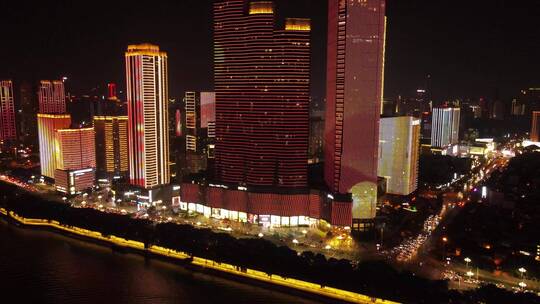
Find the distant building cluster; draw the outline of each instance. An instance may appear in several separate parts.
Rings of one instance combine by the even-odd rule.
[[[167,54],[152,44],[129,45],[125,54],[126,74],[125,107],[120,99],[116,84],[108,83],[103,95],[71,95],[65,91],[65,80],[42,80],[36,85],[21,85],[21,99],[30,112],[38,112],[35,124],[33,115],[21,115],[21,137],[29,144],[33,143],[32,128],[37,129],[42,176],[54,182],[58,191],[73,195],[99,184],[111,184],[124,179],[129,186],[126,197],[135,201],[142,207],[169,202],[179,208],[218,217],[249,221],[265,225],[296,226],[323,219],[334,225],[363,229],[376,215],[379,150],[379,123],[383,86],[385,30],[385,0],[371,0],[362,2],[328,1],[329,15],[326,112],[310,110],[311,20],[303,18],[282,18],[277,16],[273,1],[226,0],[214,2],[214,91],[189,91],[179,100],[169,98]],[[4,123],[14,125],[14,115],[7,110],[13,102],[12,83],[2,82],[2,111],[13,121]],[[310,183],[310,166],[319,166],[324,157],[324,186],[313,187]],[[37,92],[38,108],[31,111],[32,92]],[[408,148],[417,139],[411,137]]]
[[[512,116],[532,116],[531,141],[540,141],[540,115],[533,100],[540,95],[536,89],[524,90],[508,112],[499,100],[433,102],[430,79],[410,97],[383,100],[384,60],[386,25],[385,0],[342,1],[328,0],[328,27],[326,97],[314,99],[310,94],[311,56],[311,20],[303,18],[286,18],[278,14],[274,1],[221,0],[213,4],[214,90],[188,90],[179,98],[169,98],[168,54],[155,45],[146,43],[129,45],[125,53],[126,82],[125,91],[110,82],[100,91],[78,96],[65,92],[66,79],[21,83],[15,91],[11,80],[0,80],[0,141],[6,145],[17,141],[38,148],[42,178],[54,182],[57,191],[74,196],[97,186],[115,186],[141,208],[169,204],[176,208],[218,218],[224,218],[270,226],[295,226],[312,224],[322,219],[332,225],[351,227],[355,230],[366,230],[373,226],[382,180],[385,192],[392,195],[409,196],[418,188],[418,167],[421,153],[482,156],[494,147],[469,122],[475,119],[489,118],[499,121],[507,112]],[[16,100],[20,106],[20,112],[15,111]]]

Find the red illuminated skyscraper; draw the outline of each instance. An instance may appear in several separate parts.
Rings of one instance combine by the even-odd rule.
[[[115,83],[108,83],[108,98],[111,99],[115,99],[117,98],[116,85]]]
[[[15,140],[16,138],[15,111],[13,89],[13,84],[11,80],[4,80],[0,82],[0,141],[11,140]]]
[[[377,189],[377,175],[379,128],[379,120],[382,102],[384,59],[385,25],[385,0],[364,0],[360,1],[342,0],[329,0],[328,14],[327,95],[325,137],[325,181],[332,191],[339,194],[352,194],[353,208],[353,219],[369,219],[375,216]]]
[[[39,113],[44,114],[62,114],[66,113],[65,90],[63,81],[59,80],[47,81],[49,80],[41,80],[39,87],[38,95],[39,101]]]
[[[310,35],[310,21],[306,19],[286,19],[282,26],[277,22],[272,1],[229,0],[214,2],[214,67],[216,102],[216,145],[215,149],[216,171],[216,178],[222,182],[244,184],[248,186],[304,187],[307,183],[307,157],[309,130]]]

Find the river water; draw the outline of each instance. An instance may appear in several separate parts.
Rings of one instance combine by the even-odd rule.
[[[96,304],[119,303],[198,303],[320,303],[311,299],[307,299],[300,295],[294,295],[250,284],[190,270],[169,262],[151,259],[132,253],[120,253],[108,247],[72,238],[48,231],[17,227],[0,218],[0,303],[89,303]]]

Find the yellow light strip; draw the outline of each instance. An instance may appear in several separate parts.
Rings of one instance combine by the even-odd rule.
[[[251,2],[250,4],[249,11],[249,15],[264,14],[273,14],[273,2],[267,1],[259,1],[257,2]]]
[[[73,129],[69,128],[65,129],[57,129],[56,131],[60,133],[65,132],[75,132],[90,131],[95,129],[92,127],[88,127],[86,128],[77,128]]]
[[[39,113],[38,112],[37,117],[42,118],[71,118],[69,114],[45,114]]]
[[[296,31],[310,31],[311,29],[310,19],[292,18],[287,18],[285,26],[285,30]]]
[[[120,120],[128,120],[128,116],[94,116],[94,120],[113,120],[115,119]]]
[[[245,271],[240,270],[237,266],[225,263],[216,262],[212,260],[197,257],[193,255],[191,264],[252,279],[303,291],[320,295],[331,298],[354,303],[362,303],[399,304],[396,302],[382,299],[340,289],[324,286],[306,281],[283,277],[278,275],[270,274],[260,271],[247,268]],[[0,208],[0,213],[11,217],[24,225],[53,227],[60,230],[86,237],[103,241],[124,247],[128,247],[142,251],[148,251],[160,255],[185,260],[189,259],[191,256],[185,253],[163,247],[152,245],[145,249],[145,244],[141,242],[126,239],[112,235],[104,237],[102,233],[77,227],[68,227],[63,225],[57,221],[50,221],[43,219],[27,219],[17,215],[16,213]]]

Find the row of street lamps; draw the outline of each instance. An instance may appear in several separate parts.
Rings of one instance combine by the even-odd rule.
[[[527,271],[524,267],[521,267],[517,270],[520,272],[521,276],[521,280],[518,284],[518,285],[522,290],[527,287],[527,285],[524,281],[524,276]],[[469,263],[473,262],[472,261],[469,257],[465,257],[464,260],[466,264],[467,272],[465,273],[469,278],[470,280],[474,274],[469,267]],[[477,269],[477,281],[478,279],[478,267]]]

